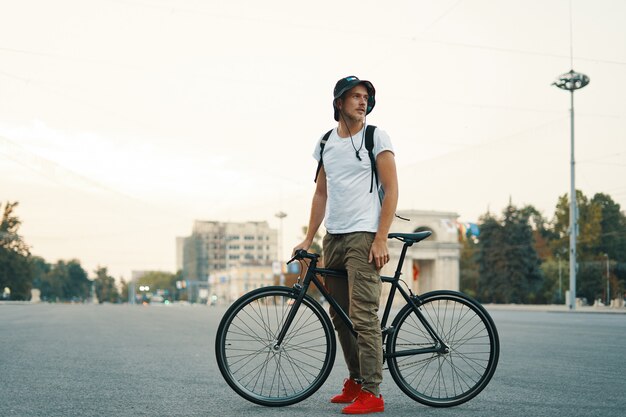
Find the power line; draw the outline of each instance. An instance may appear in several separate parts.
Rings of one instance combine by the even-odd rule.
[[[601,156],[594,158],[579,161],[579,163],[587,163],[594,162],[600,160],[614,157],[626,154],[626,152],[617,152],[619,153],[615,153],[607,155]]]
[[[61,60],[66,60],[70,61],[87,63],[101,65],[107,65],[115,67],[125,68],[140,71],[146,70],[144,68],[117,62],[113,63],[102,59],[93,59],[81,57],[76,57],[67,55],[44,52],[26,50],[7,47],[0,47],[0,52],[11,53],[23,55],[28,55]],[[9,76],[11,74],[4,73]]]
[[[280,24],[299,28],[338,32],[353,35],[363,35],[371,38],[392,39],[416,42],[432,43],[451,46],[500,52],[555,58],[565,58],[571,61],[575,60],[614,65],[626,65],[626,61],[621,61],[602,58],[594,58],[573,56],[573,49],[569,55],[557,54],[476,44],[423,38],[414,35],[410,36],[397,35],[386,33],[377,33],[370,30],[363,32],[348,31],[336,26],[325,26],[299,23],[282,19],[275,19],[222,14],[197,8],[181,7],[176,3],[172,5],[148,3],[139,1],[123,0],[107,0],[107,1],[122,4],[165,11],[171,14],[182,13],[195,15],[200,14],[219,19],[228,19],[238,21],[252,21],[275,25]],[[29,51],[5,47],[0,47],[0,51],[31,54],[35,55],[68,59],[76,59],[64,56],[46,53]],[[421,33],[425,32],[438,23],[456,8],[463,0],[459,0],[431,22]],[[94,60],[85,60],[96,63],[107,63]]]
[[[481,45],[458,42],[445,41],[419,38],[414,37],[410,40],[416,41],[441,44],[453,46],[477,49],[500,52],[506,53],[510,53],[555,58],[565,58],[570,59],[571,56],[559,54],[545,53],[541,52],[499,47]],[[576,60],[598,63],[602,63],[616,65],[626,65],[626,62],[606,59],[582,57],[575,57]]]
[[[541,130],[559,122],[568,117],[569,116],[564,116],[557,119],[528,128],[510,135],[508,135],[492,139],[473,145],[469,145],[457,150],[452,151],[427,159],[414,162],[398,168],[407,169],[417,165],[420,165],[426,162],[449,157],[452,155],[466,152],[470,149],[474,149],[492,145],[496,143],[513,139],[533,131]]]
[[[446,10],[423,29],[419,33],[423,33],[427,32],[434,26],[454,10],[463,0],[459,0],[456,2],[450,7]]]
[[[584,164],[601,165],[605,166],[609,166],[626,167],[626,164],[615,163],[607,162],[584,162]],[[579,162],[579,164],[583,164],[583,162]]]

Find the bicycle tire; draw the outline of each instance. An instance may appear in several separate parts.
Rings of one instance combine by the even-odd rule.
[[[253,291],[238,299],[225,313],[218,327],[215,348],[217,363],[222,375],[231,388],[241,396],[254,403],[266,406],[286,406],[304,400],[320,388],[331,372],[335,357],[336,345],[335,335],[330,319],[320,305],[309,296],[305,296],[279,350],[273,349],[274,343],[290,310],[294,305],[298,293],[287,287],[265,287]]]
[[[394,381],[408,396],[425,405],[436,407],[451,407],[468,401],[480,393],[490,381],[496,369],[499,357],[499,336],[493,321],[485,309],[476,301],[461,293],[450,291],[434,291],[420,297],[420,312],[449,348],[448,353],[429,353],[420,355],[400,356],[392,356],[404,350],[420,348],[434,345],[433,340],[409,304],[402,308],[392,323],[393,332],[387,342],[388,366]]]

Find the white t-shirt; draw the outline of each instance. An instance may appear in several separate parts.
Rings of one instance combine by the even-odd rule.
[[[378,228],[381,206],[376,187],[376,178],[374,177],[373,193],[369,193],[372,179],[371,163],[365,144],[365,139],[362,130],[352,135],[352,142],[350,137],[340,138],[335,127],[330,135],[325,145],[323,153],[323,163],[326,176],[327,188],[327,201],[325,215],[325,227],[329,233],[334,234],[357,232],[376,232]],[[377,127],[374,132],[374,147],[373,151],[375,158],[383,151],[393,151],[389,135]],[[323,135],[317,142],[313,155],[316,160],[320,160],[320,145]],[[356,157],[355,147],[359,151],[360,161]]]

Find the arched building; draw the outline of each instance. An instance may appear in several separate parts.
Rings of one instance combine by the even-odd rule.
[[[457,222],[458,214],[449,212],[410,210],[398,211],[398,215],[411,220],[409,221],[395,218],[390,230],[391,233],[410,233],[419,231],[430,230],[433,234],[428,238],[410,247],[407,252],[402,271],[401,279],[407,283],[414,293],[421,294],[438,289],[459,290],[460,272],[460,258],[461,246],[458,239],[458,233]],[[393,276],[402,248],[402,242],[395,240],[389,240],[390,262],[382,269],[382,275]],[[383,290],[385,295],[389,292],[386,284]]]

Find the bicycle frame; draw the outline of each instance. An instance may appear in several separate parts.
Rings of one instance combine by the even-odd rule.
[[[408,247],[414,242],[405,242],[393,277],[381,276],[382,282],[391,284],[391,288],[386,302],[384,312],[381,320],[382,336],[382,344],[385,345],[386,337],[395,329],[386,326],[389,319],[396,290],[403,297],[433,339],[433,346],[420,349],[412,349],[393,353],[385,352],[384,358],[406,356],[429,353],[448,353],[448,347],[420,311],[421,302],[418,295],[414,295],[410,289],[408,293],[400,284],[401,271]],[[291,309],[279,334],[274,343],[274,349],[279,349],[288,330],[311,284],[315,285],[335,311],[341,320],[345,323],[352,333],[356,336],[353,324],[348,315],[339,305],[326,288],[317,277],[318,274],[347,278],[347,271],[322,268],[317,268],[317,257],[312,257],[306,275],[301,285],[298,281],[292,289],[298,294],[297,298]]]

